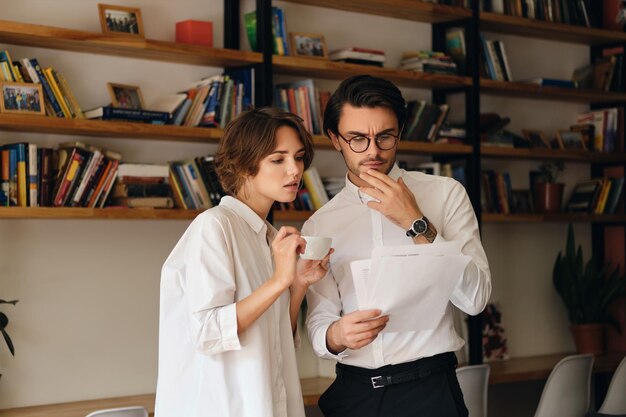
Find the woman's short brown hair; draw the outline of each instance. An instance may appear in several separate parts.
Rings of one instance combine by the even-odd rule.
[[[215,165],[217,174],[224,191],[234,196],[243,185],[247,176],[254,176],[258,173],[260,161],[274,150],[276,145],[276,131],[283,126],[292,127],[297,133],[304,147],[304,164],[305,170],[310,166],[314,152],[311,135],[306,131],[301,118],[291,113],[274,108],[267,107],[254,109],[241,114],[230,122],[226,126],[215,157]]]

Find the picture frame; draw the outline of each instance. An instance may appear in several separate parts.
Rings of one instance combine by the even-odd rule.
[[[107,83],[107,84],[113,107],[138,110],[144,109],[145,106],[141,92],[138,86],[129,85],[113,83]]]
[[[328,51],[324,36],[322,34],[295,32],[290,32],[289,35],[291,50],[294,56],[328,59]]]
[[[588,150],[584,140],[583,134],[581,131],[571,130],[557,130],[557,136],[563,145],[564,149],[573,150],[580,150],[584,151]]]
[[[524,138],[531,144],[531,148],[535,148],[552,149],[550,142],[546,137],[543,131],[538,130],[522,129],[522,134]]]
[[[143,39],[145,37],[140,8],[135,8],[116,5],[102,4],[98,4],[100,22],[103,33],[109,35]]]
[[[45,110],[43,90],[41,84],[8,82],[0,82],[0,88],[2,92],[0,103],[0,113],[27,114],[45,116]]]
[[[532,195],[530,189],[521,189],[515,190],[514,188],[511,192],[510,200],[509,202],[511,213],[515,214],[528,213],[534,213],[534,207]]]

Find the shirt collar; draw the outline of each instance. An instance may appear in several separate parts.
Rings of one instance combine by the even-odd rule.
[[[359,191],[359,187],[352,183],[349,178],[348,174],[346,174],[345,187],[349,195],[359,201],[363,204],[367,204],[367,202],[371,201],[375,201],[375,199],[366,194]],[[387,175],[394,180],[397,181],[398,178],[402,176],[402,170],[394,163],[391,170]]]
[[[219,205],[230,209],[239,215],[243,219],[245,220],[255,233],[259,234],[262,230],[267,229],[267,234],[271,241],[273,239],[275,232],[273,227],[267,227],[268,224],[266,220],[260,218],[251,208],[241,201],[231,196],[225,196],[221,198]]]

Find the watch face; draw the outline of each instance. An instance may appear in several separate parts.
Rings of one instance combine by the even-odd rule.
[[[425,220],[423,219],[419,219],[414,222],[413,226],[413,230],[418,234],[423,234],[427,229],[427,224]]]

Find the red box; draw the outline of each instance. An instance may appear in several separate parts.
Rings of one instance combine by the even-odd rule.
[[[208,21],[187,20],[176,23],[176,42],[199,45],[210,47],[213,47],[213,39],[212,22]]]

